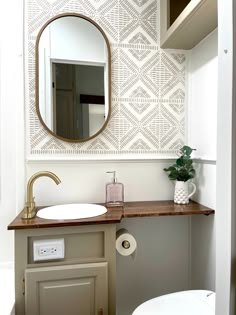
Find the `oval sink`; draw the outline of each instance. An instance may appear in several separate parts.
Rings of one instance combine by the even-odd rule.
[[[60,220],[73,219],[81,219],[95,217],[103,214],[107,212],[107,208],[101,205],[91,204],[66,204],[64,205],[57,205],[49,207],[44,208],[40,210],[37,212],[37,216],[44,219]]]

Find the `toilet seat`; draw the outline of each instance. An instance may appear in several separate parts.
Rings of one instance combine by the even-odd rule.
[[[215,315],[215,293],[211,291],[203,290],[193,290],[189,291],[183,291],[169,294],[154,298],[145,302],[136,308],[132,315],[191,315]]]

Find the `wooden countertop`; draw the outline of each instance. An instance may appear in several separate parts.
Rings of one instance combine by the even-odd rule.
[[[8,230],[28,229],[37,228],[46,228],[53,227],[74,226],[84,225],[99,224],[115,224],[120,222],[124,218],[142,217],[153,216],[162,216],[185,215],[196,215],[202,214],[207,215],[214,214],[214,210],[192,201],[186,205],[178,205],[171,201],[144,201],[140,202],[126,202],[123,207],[109,207],[107,213],[103,215],[91,218],[75,220],[54,220],[42,219],[36,216],[34,219],[29,220],[25,220],[21,219],[22,214],[23,210],[9,225]]]

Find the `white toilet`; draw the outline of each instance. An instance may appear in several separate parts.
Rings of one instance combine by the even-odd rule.
[[[191,290],[189,291],[183,291],[169,294],[154,298],[145,302],[136,308],[132,315],[215,315],[215,293],[211,291],[203,290]]]

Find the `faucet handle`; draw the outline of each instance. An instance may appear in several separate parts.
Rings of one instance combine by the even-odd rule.
[[[24,212],[22,218],[23,219],[31,219],[35,217],[36,213],[36,207],[33,195],[33,185],[36,179],[43,176],[49,177],[54,180],[57,185],[61,182],[59,178],[53,173],[48,171],[41,171],[43,172],[38,172],[31,176],[27,184],[27,201],[25,205]]]
[[[36,214],[35,202],[27,202],[26,201],[25,206],[23,210],[23,214],[21,218],[26,220],[34,218]]]
[[[32,209],[36,207],[35,206],[34,197],[32,201],[28,201],[25,203],[25,207]]]

